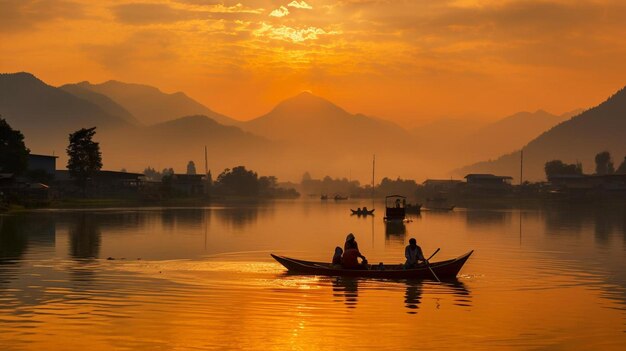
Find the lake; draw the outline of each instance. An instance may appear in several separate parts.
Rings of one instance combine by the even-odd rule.
[[[625,206],[577,206],[549,203],[522,208],[490,206],[458,208],[451,212],[424,212],[403,226],[387,227],[383,221],[384,204],[362,200],[336,201],[297,200],[215,205],[199,208],[127,208],[84,210],[42,210],[0,216],[0,345],[2,350],[208,350],[219,349],[296,350],[403,349],[622,350],[626,348],[626,210]],[[354,233],[361,249],[371,263],[403,263],[404,246],[414,236],[427,256],[441,247],[433,261],[448,259],[475,250],[456,281],[441,283],[433,281],[393,281],[290,275],[268,255],[274,253],[318,261],[331,260],[335,246],[342,246],[348,232]],[[376,216],[363,218],[350,215],[349,207],[376,207]]]

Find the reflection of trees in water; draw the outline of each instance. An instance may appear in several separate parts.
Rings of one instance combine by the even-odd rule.
[[[468,210],[466,213],[466,223],[468,227],[500,226],[504,225],[506,222],[511,220],[511,213],[503,211],[476,210],[475,210]]]
[[[53,247],[55,243],[55,236],[56,234],[54,218],[46,215],[36,215],[36,217],[31,215],[10,215],[6,216],[0,216],[0,281],[8,280],[11,269],[3,269],[2,265],[9,265],[18,264],[27,250],[32,251],[37,248],[48,247]]]
[[[14,265],[18,264],[28,246],[28,242],[27,237],[19,225],[17,218],[12,216],[0,216],[0,287],[16,277],[17,272],[15,270]]]
[[[386,244],[403,244],[405,240],[406,234],[406,226],[404,222],[397,221],[390,221],[385,223],[385,239]]]
[[[355,308],[358,300],[358,278],[342,277],[336,277],[332,279],[333,291],[333,296],[337,298],[343,298],[345,305],[349,308]]]
[[[69,248],[69,253],[72,258],[77,259],[91,259],[98,258],[101,242],[101,233],[96,219],[93,214],[81,213],[76,215],[74,223],[69,227],[69,239],[70,243]]]
[[[74,223],[70,224],[69,231],[69,255],[77,263],[70,268],[70,279],[76,283],[91,282],[95,274],[96,268],[93,267],[95,260],[99,257],[99,253],[101,244],[101,233],[98,220],[95,214],[89,213],[80,213],[75,215],[74,219]]]
[[[260,210],[258,206],[247,206],[243,207],[231,207],[222,209],[215,212],[217,217],[221,221],[238,228],[242,228],[254,223],[258,220]],[[263,211],[267,211],[267,208],[263,208]]]
[[[17,217],[11,216],[0,216],[0,264],[4,264],[13,263],[21,258],[28,246],[28,239],[21,226]]]
[[[177,228],[201,228],[204,224],[206,210],[201,208],[191,208],[187,209],[169,209],[163,210],[160,215],[163,227],[169,229],[173,230]]]
[[[594,229],[594,236],[597,242],[604,245],[608,244],[610,237],[615,233],[620,233],[626,239],[626,206],[623,204],[589,204],[585,205],[579,204],[554,204],[544,210],[544,215],[547,234],[553,234],[569,235],[582,233],[585,228],[590,227]]]

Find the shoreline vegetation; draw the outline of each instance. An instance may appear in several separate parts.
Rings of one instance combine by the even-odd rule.
[[[594,174],[584,174],[581,164],[566,164],[559,160],[547,161],[544,167],[547,181],[512,185],[512,177],[492,174],[467,174],[465,180],[445,179],[428,179],[421,184],[412,179],[392,179],[385,177],[378,183],[361,185],[360,181],[326,176],[317,180],[305,171],[299,183],[287,182],[279,183],[276,176],[263,176],[241,165],[226,169],[214,180],[205,160],[205,173],[198,174],[193,160],[188,162],[186,173],[176,173],[173,168],[165,168],[160,172],[148,166],[142,173],[131,173],[123,169],[119,171],[102,170],[100,143],[93,141],[97,128],[80,129],[69,135],[67,170],[56,170],[56,156],[33,155],[24,143],[24,138],[20,131],[12,129],[4,119],[0,118],[3,150],[0,165],[0,212],[37,208],[65,209],[72,208],[140,207],[163,206],[201,206],[214,203],[260,202],[277,199],[295,199],[302,197],[324,201],[354,199],[379,199],[392,194],[405,196],[410,204],[442,209],[483,202],[488,203],[542,202],[551,201],[591,203],[621,201],[626,198],[626,158],[617,168],[608,151],[599,152],[595,158],[596,168]]]

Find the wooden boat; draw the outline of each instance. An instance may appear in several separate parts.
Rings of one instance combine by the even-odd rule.
[[[348,198],[347,196],[335,195],[334,198],[335,201],[343,200],[347,200]]]
[[[390,195],[385,197],[385,202],[386,210],[384,220],[387,221],[403,221],[406,217],[406,211],[405,207],[406,203],[406,197],[399,195]]]
[[[313,275],[336,276],[347,276],[368,278],[389,279],[435,279],[429,268],[425,265],[412,269],[404,269],[402,264],[388,265],[368,265],[370,269],[349,269],[337,268],[326,262],[318,262],[299,260],[282,256],[271,254],[272,257],[292,273]],[[465,254],[454,259],[430,263],[430,267],[440,279],[454,279],[473,252],[473,250]]]
[[[328,196],[324,194],[320,196],[320,199],[323,200],[328,200]]]
[[[375,209],[369,210],[356,210],[350,209],[353,215],[363,216],[372,215],[374,214]]]

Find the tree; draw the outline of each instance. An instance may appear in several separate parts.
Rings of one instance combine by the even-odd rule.
[[[625,156],[623,161],[618,168],[615,173],[618,174],[626,174],[626,158]]]
[[[615,170],[614,165],[612,161],[610,153],[608,151],[604,151],[599,153],[595,156],[596,170],[596,175],[604,175],[613,174]]]
[[[190,175],[194,175],[196,174],[196,170],[195,163],[193,161],[189,161],[187,167],[187,174]]]
[[[92,139],[96,132],[96,126],[88,129],[83,128],[69,135],[69,144],[67,148],[67,153],[69,157],[67,167],[71,177],[75,179],[79,185],[83,186],[83,195],[85,195],[86,186],[88,179],[101,169],[102,165],[101,152],[100,153],[99,143],[93,141]]]
[[[146,177],[149,180],[154,181],[160,181],[162,176],[160,172],[156,171],[156,169],[149,167],[148,167],[144,169],[143,173]]]
[[[544,167],[547,179],[555,175],[581,175],[583,171],[581,163],[573,164],[566,164],[559,160],[547,161]]]
[[[22,174],[27,169],[28,163],[28,157],[30,150],[25,145],[23,141],[24,137],[20,131],[12,129],[5,119],[0,118],[0,172],[5,173]]]
[[[238,166],[231,169],[225,169],[217,178],[217,182],[216,186],[224,193],[245,196],[257,196],[259,193],[259,187],[258,176],[255,172],[246,170],[244,166]]]

